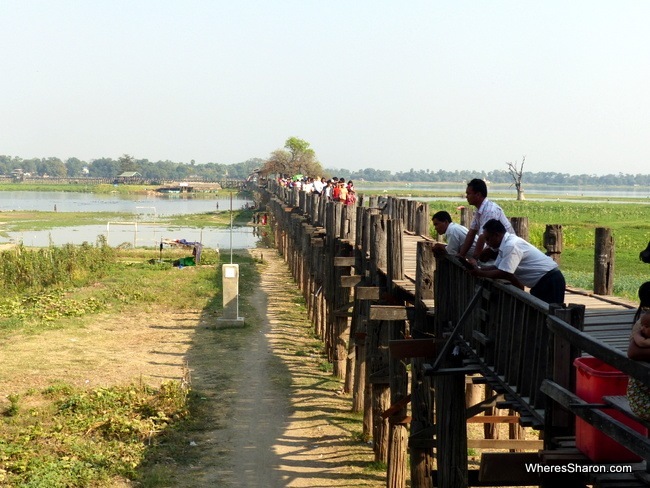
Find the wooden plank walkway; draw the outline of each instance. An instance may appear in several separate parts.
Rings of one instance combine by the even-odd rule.
[[[633,317],[636,311],[636,304],[618,297],[596,295],[585,290],[571,287],[567,287],[567,292],[565,300],[567,304],[577,304],[585,306],[585,318],[584,331],[607,344],[623,351],[627,350]],[[417,242],[425,240],[433,241],[433,239],[405,232],[403,238],[403,254],[405,279],[393,282],[410,296],[414,296],[415,289]]]

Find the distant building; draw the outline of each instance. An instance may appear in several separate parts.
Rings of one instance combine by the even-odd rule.
[[[123,172],[122,174],[118,175],[118,178],[126,179],[131,178],[141,178],[142,176],[140,173],[136,172]]]

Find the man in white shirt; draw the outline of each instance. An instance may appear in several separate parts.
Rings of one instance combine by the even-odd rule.
[[[318,194],[321,194],[323,189],[325,185],[325,179],[323,178],[318,177],[314,179],[313,188],[314,186],[314,192]]]
[[[500,206],[488,199],[487,196],[488,192],[486,183],[480,179],[473,179],[468,184],[466,190],[466,197],[469,204],[475,206],[477,210],[474,214],[467,236],[458,254],[462,257],[466,256],[476,236],[478,236],[473,253],[469,255],[477,260],[484,248],[485,241],[482,232],[483,227],[488,220],[495,219],[500,221],[504,226],[508,233],[515,234],[514,230],[511,225]]]
[[[498,249],[498,255],[493,266],[488,266],[474,269],[469,272],[475,276],[497,279],[505,279],[522,289],[529,286],[532,295],[548,303],[564,304],[565,291],[565,278],[554,261],[531,244],[511,233],[506,232],[506,228],[499,220],[491,219],[483,227],[483,236],[487,245],[494,249]]]
[[[432,218],[433,225],[437,233],[445,236],[446,246],[441,243],[437,243],[434,248],[434,251],[442,252],[444,250],[451,255],[457,254],[465,240],[468,232],[467,228],[459,224],[453,223],[451,216],[447,211],[439,211],[434,214]],[[474,245],[472,245],[468,254],[473,255],[474,249]],[[474,242],[477,242],[475,237]]]

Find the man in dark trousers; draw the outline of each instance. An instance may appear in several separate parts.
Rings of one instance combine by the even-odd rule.
[[[483,227],[483,236],[487,245],[499,251],[494,266],[477,267],[470,271],[471,275],[482,277],[507,280],[522,289],[529,286],[532,295],[548,303],[563,304],[566,286],[565,279],[556,262],[526,241],[507,231],[499,220],[493,219],[485,223]]]

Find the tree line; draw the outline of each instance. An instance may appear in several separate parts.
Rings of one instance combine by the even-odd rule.
[[[147,159],[138,159],[126,154],[117,159],[103,158],[85,161],[72,157],[64,161],[55,157],[26,159],[0,155],[0,175],[9,176],[19,174],[28,174],[32,176],[59,178],[81,178],[85,177],[102,178],[115,178],[119,175],[126,172],[138,172],[144,179],[155,180],[175,180],[179,181],[195,179],[212,180],[235,179],[245,179],[255,170],[259,168],[266,162],[262,159],[255,158],[235,164],[205,163],[205,164],[174,162],[168,160],[154,162]]]
[[[474,178],[480,178],[493,183],[504,183],[513,184],[513,176],[507,169],[487,171],[459,170],[454,171],[442,170],[412,170],[392,173],[391,171],[369,168],[360,170],[338,169],[328,169],[327,171],[335,176],[356,181],[407,182],[452,182],[465,183]],[[574,175],[566,173],[548,172],[529,172],[525,171],[522,176],[524,186],[530,184],[574,185],[605,186],[632,186],[636,185],[649,187],[650,183],[650,174],[624,174],[592,175],[584,174]]]
[[[26,159],[0,155],[0,175],[11,176],[17,169],[32,176],[74,178],[92,177],[99,178],[114,178],[125,172],[138,172],[144,179],[159,180],[175,180],[179,181],[195,179],[211,180],[234,179],[246,179],[254,170],[265,169],[268,174],[286,173],[290,175],[301,172],[311,176],[342,177],[347,180],[377,182],[452,182],[465,183],[473,178],[481,178],[493,183],[513,183],[512,175],[507,169],[487,171],[427,169],[394,172],[372,168],[354,170],[342,168],[323,168],[317,160],[308,143],[296,138],[289,138],[285,146],[286,150],[275,150],[268,159],[252,158],[244,162],[228,164],[211,162],[200,164],[194,162],[186,163],[166,160],[153,162],[146,159],[138,159],[126,154],[116,159],[102,158],[86,161],[74,157],[63,160],[55,157]],[[558,173],[554,172],[526,172],[522,175],[524,184],[586,185],[601,186],[641,186],[650,187],[650,174],[619,174],[598,175]]]

